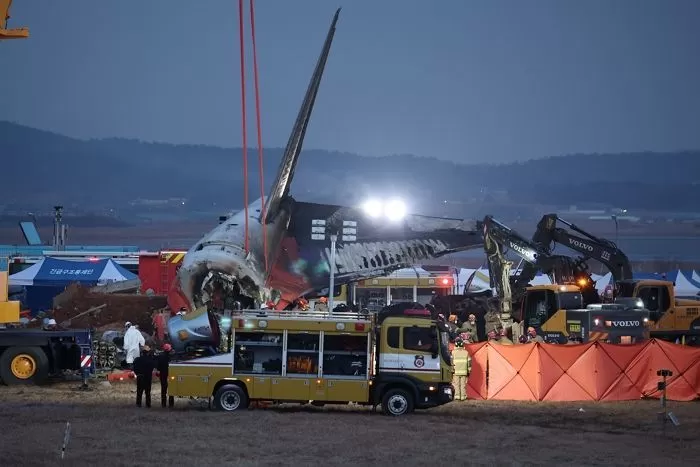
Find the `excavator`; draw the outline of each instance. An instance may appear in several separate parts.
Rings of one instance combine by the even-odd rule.
[[[8,21],[11,17],[9,13],[13,0],[0,0],[0,40],[18,39],[29,38],[29,30],[27,27],[13,28],[8,28]]]
[[[604,265],[612,274],[614,285],[614,293],[615,301],[628,301],[632,299],[641,299],[645,309],[650,311],[649,335],[654,338],[693,345],[700,345],[700,302],[693,300],[676,299],[674,282],[658,280],[633,280],[632,268],[627,255],[619,249],[614,242],[594,236],[574,224],[561,219],[558,215],[549,213],[544,215],[538,223],[536,231],[532,238],[534,244],[539,248],[552,253],[556,244],[563,245],[581,254],[585,260],[593,259]],[[557,224],[562,224],[568,228],[561,227]]]
[[[632,343],[646,338],[646,328],[649,321],[649,312],[643,309],[640,301],[634,300],[612,304],[601,304],[595,287],[584,260],[553,254],[527,239],[490,216],[486,216],[481,225],[490,275],[491,287],[495,289],[497,298],[489,303],[488,310],[485,315],[486,329],[510,328],[514,339],[520,338],[526,328],[532,327],[546,342],[563,344],[596,340],[618,343]],[[513,251],[522,259],[519,274],[510,275],[511,264],[505,257],[506,249]],[[529,286],[539,270],[549,276],[554,284]]]

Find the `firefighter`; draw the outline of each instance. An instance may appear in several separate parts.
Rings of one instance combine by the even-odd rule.
[[[528,327],[527,332],[527,343],[534,342],[544,343],[544,339],[539,335],[536,332],[536,331],[534,327]]]
[[[314,307],[315,311],[328,311],[328,307],[327,303],[328,301],[327,297],[320,297],[320,299],[316,302]]]
[[[143,352],[134,361],[133,366],[133,370],[136,375],[137,381],[137,388],[136,403],[137,407],[141,407],[144,393],[145,393],[145,404],[147,408],[151,408],[151,391],[153,371],[154,371],[156,364],[151,354],[150,348],[146,345],[142,348]]]
[[[453,384],[455,391],[454,400],[464,400],[467,398],[466,391],[467,376],[469,371],[470,361],[469,354],[463,347],[462,337],[458,336],[455,341],[455,348],[452,353],[454,372]]]
[[[448,326],[450,338],[453,342],[456,337],[457,337],[459,328],[457,324],[457,316],[453,314],[449,316],[448,321]]]
[[[172,349],[171,344],[165,343],[162,348],[162,351],[157,358],[157,371],[158,369],[161,388],[161,404],[162,408],[166,408],[166,398],[168,390],[168,379],[170,356]],[[171,409],[174,405],[174,397],[170,396],[168,399],[168,405]]]
[[[307,300],[305,298],[301,297],[300,298],[296,300],[295,305],[293,309],[293,311],[306,311],[309,309],[309,305]]]
[[[498,343],[504,345],[512,345],[514,344],[512,340],[508,337],[508,333],[506,328],[501,328],[500,331],[500,336],[498,340]]]
[[[498,343],[498,335],[495,329],[491,329],[493,330],[488,331],[487,336],[487,341],[490,343]]]
[[[467,321],[463,323],[459,331],[464,332],[471,334],[471,339],[473,343],[479,342],[476,321],[476,316],[473,314],[469,314]]]

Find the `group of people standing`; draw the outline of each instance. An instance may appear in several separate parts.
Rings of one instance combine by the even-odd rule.
[[[460,324],[457,315],[451,314],[447,323],[450,329],[451,339],[459,346],[480,342],[481,340],[477,326],[476,317],[474,314],[469,314],[467,320]],[[515,343],[510,338],[506,328],[501,327],[497,329],[492,329],[487,332],[486,337],[487,341],[491,343],[496,343],[504,345],[512,345]],[[544,342],[542,338],[533,327],[528,327],[527,333],[519,338],[518,343],[540,342]]]
[[[154,370],[157,370],[161,387],[161,405],[164,409],[168,405],[171,409],[174,405],[174,396],[167,396],[170,355],[173,347],[168,343],[163,344],[160,352],[156,355],[150,346],[146,344],[145,339],[136,325],[129,322],[125,324],[124,343],[123,347],[126,354],[126,365],[133,370],[137,381],[136,403],[137,407],[142,407],[144,396],[146,408],[151,408],[151,391]]]

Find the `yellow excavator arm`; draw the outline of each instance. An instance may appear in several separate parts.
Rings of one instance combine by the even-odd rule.
[[[15,39],[20,39],[29,37],[29,29],[25,27],[17,28],[7,28],[7,23],[10,16],[9,12],[13,0],[0,0],[0,40]]]

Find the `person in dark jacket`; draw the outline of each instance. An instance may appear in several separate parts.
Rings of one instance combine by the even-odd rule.
[[[166,408],[166,398],[168,390],[168,379],[169,371],[170,353],[172,350],[171,344],[165,343],[162,348],[163,352],[157,357],[157,371],[158,369],[161,388],[161,404],[162,408]],[[174,397],[170,396],[168,399],[168,405],[171,409],[174,405]]]
[[[145,404],[147,408],[151,408],[151,390],[153,373],[156,363],[148,346],[144,346],[141,355],[134,360],[133,365],[133,370],[137,378],[137,388],[136,405],[141,408],[144,392],[145,394]]]

